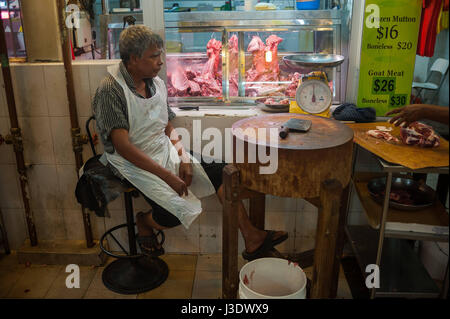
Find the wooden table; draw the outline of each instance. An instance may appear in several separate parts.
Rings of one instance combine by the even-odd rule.
[[[284,197],[304,198],[319,208],[319,213],[316,237],[311,294],[311,298],[335,298],[344,235],[345,215],[346,207],[342,207],[342,203],[346,204],[347,194],[351,173],[353,138],[353,131],[338,121],[316,116],[284,113],[267,115],[244,119],[235,123],[232,128],[234,156],[233,164],[225,167],[223,174],[225,201],[223,207],[223,257],[222,295],[224,299],[236,298],[239,283],[237,262],[238,250],[238,202],[244,199],[250,199],[249,218],[258,229],[264,229],[265,207],[265,194]],[[290,132],[286,139],[280,139],[277,134],[270,140],[270,128],[278,129],[290,118],[308,119],[312,121],[311,129],[306,133],[298,133]],[[257,155],[254,163],[248,160],[254,155],[253,146],[267,151],[277,152],[278,168],[274,174],[260,174],[260,167],[269,165],[262,164]],[[266,133],[258,133],[258,128],[266,128]],[[243,155],[243,162],[236,161]],[[244,150],[237,147],[241,142]]]

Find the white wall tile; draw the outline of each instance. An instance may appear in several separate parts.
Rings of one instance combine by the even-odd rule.
[[[188,254],[193,253],[200,253],[199,246],[199,236],[167,236],[166,234],[166,239],[163,245],[164,249],[166,253],[184,253]]]
[[[80,209],[81,205],[77,202],[75,194],[76,185],[78,180],[75,165],[56,165],[56,169],[58,180],[58,193],[59,195],[58,208],[69,210]]]
[[[199,227],[200,253],[220,253],[222,250],[222,212],[217,212],[203,211],[199,218]]]
[[[297,199],[293,198],[283,197],[274,196],[270,195],[266,195],[266,212],[268,211],[279,212],[295,212],[297,208]]]
[[[314,249],[315,247],[315,237],[307,236],[299,236],[295,238],[295,249],[294,247],[295,252],[299,253]]]
[[[89,79],[89,65],[83,65],[73,64],[72,68],[73,72],[73,76],[75,88],[75,92],[77,107],[78,116],[83,117],[88,117],[92,115],[91,98]]]
[[[96,240],[100,240],[101,236],[105,233],[106,229],[106,221],[107,217],[100,217],[95,214],[95,212],[92,212],[88,210],[88,211],[90,215],[91,227],[93,235],[93,239]]]
[[[33,165],[28,171],[29,186],[31,198],[31,207],[35,209],[56,209],[61,206],[62,199],[60,197],[59,193],[58,176],[57,174],[56,165]]]
[[[62,211],[63,213],[64,225],[66,232],[67,239],[74,240],[85,240],[85,233],[82,213],[81,208],[77,210],[71,209],[63,209]]]
[[[18,116],[20,117],[41,116],[48,116],[48,110],[46,93],[44,79],[44,72],[42,66],[35,66],[29,64],[25,65],[11,65],[11,74]]]
[[[47,100],[49,116],[69,116],[69,105],[68,98],[64,65],[62,64],[43,65],[45,84],[45,89]]]
[[[295,237],[306,236],[310,236],[314,237],[316,233],[317,222],[318,216],[318,211],[316,207],[312,208],[308,207],[298,214],[296,218]]]
[[[352,197],[350,203],[350,205],[349,209],[352,210],[362,210],[362,205],[357,194],[356,189],[353,193],[352,191]]]
[[[75,156],[73,151],[71,133],[71,128],[70,119],[67,115],[66,117],[49,117],[50,124],[51,128],[52,139],[54,147],[54,155],[56,164],[68,164],[75,165]]]
[[[348,215],[347,224],[354,225],[368,225],[368,220],[366,214],[362,211],[361,210],[357,211],[351,210]]]
[[[37,236],[38,240],[50,240],[67,239],[66,234],[66,230],[64,222],[63,211],[59,209],[32,209],[35,223]]]
[[[25,163],[30,164],[54,164],[55,162],[52,137],[50,125],[50,119],[47,117],[23,117],[18,119],[22,132],[24,148],[24,153]]]
[[[203,213],[210,213],[212,212],[217,213],[221,213],[223,209],[218,197],[215,193],[214,195],[209,196],[201,199],[201,201]]]
[[[104,77],[108,76],[107,67],[110,65],[115,64],[120,62],[117,61],[111,61],[111,63],[107,64],[93,65],[89,65],[89,76],[90,94],[91,102],[94,97],[97,89]]]
[[[0,145],[0,164],[12,164],[16,163],[14,150],[12,145],[9,145],[4,143]],[[0,117],[0,134],[4,137],[9,134],[10,134],[10,123],[9,118],[5,117]]]
[[[28,236],[28,233],[25,216],[25,213],[23,209],[2,209],[2,213],[3,217],[4,227],[7,233],[7,236],[11,251],[12,250],[16,250],[20,248]]]
[[[24,208],[22,198],[19,181],[19,177],[17,171],[16,164],[0,164],[0,207],[13,209]]]
[[[81,207],[78,209],[63,209],[63,215],[66,232],[67,239],[72,240],[86,240],[85,235],[84,226]],[[95,240],[99,240],[106,230],[105,226],[106,222],[106,218],[96,216],[95,213],[90,211],[87,208],[86,211],[89,214],[93,239]]]

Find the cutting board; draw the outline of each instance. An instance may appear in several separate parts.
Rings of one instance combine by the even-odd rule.
[[[449,166],[449,143],[445,139],[441,138],[439,147],[431,148],[425,148],[415,145],[398,144],[394,142],[389,142],[383,139],[378,139],[365,134],[369,130],[374,130],[378,126],[392,127],[393,129],[390,133],[401,140],[400,135],[400,128],[393,125],[387,122],[378,122],[374,123],[359,123],[345,124],[354,130],[354,142],[374,154],[391,163],[398,164],[411,169],[419,169],[429,167],[445,167]]]

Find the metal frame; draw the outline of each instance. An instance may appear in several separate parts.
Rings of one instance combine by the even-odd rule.
[[[243,36],[245,31],[274,31],[305,30],[324,31],[328,30],[333,32],[333,54],[341,54],[343,46],[349,39],[343,39],[342,30],[347,30],[348,18],[349,14],[348,10],[290,10],[278,11],[239,11],[201,12],[169,13],[164,13],[165,30],[175,32],[222,32],[222,96],[219,100],[226,103],[233,102],[254,102],[255,98],[245,97],[245,53]],[[228,49],[227,45],[229,32],[237,32],[238,36],[239,60],[239,80],[237,97],[230,97],[229,92]],[[101,39],[103,44],[102,58],[106,58],[106,45],[109,53],[109,45],[108,32],[109,28],[121,27],[125,16],[133,15],[136,19],[136,24],[143,24],[143,14],[129,12],[121,14],[105,14],[100,16]],[[331,70],[335,84],[335,102],[340,102],[344,97],[342,89],[345,85],[347,74],[341,71],[342,65]],[[176,103],[193,100],[188,97],[170,98]],[[217,98],[203,97],[203,101],[217,101]],[[341,26],[342,22],[346,25]]]
[[[397,164],[391,164],[374,155],[382,171],[387,173],[387,178],[385,195],[380,224],[376,258],[376,265],[380,267],[383,248],[384,237],[419,240],[428,240],[448,242],[449,236],[448,234],[441,235],[401,231],[386,231],[386,223],[389,206],[389,196],[391,189],[391,185],[393,174],[401,172],[428,173],[449,174],[449,167],[433,167],[415,170],[413,170]],[[384,297],[397,297],[402,296],[418,298],[419,297],[426,297],[427,293],[408,293],[402,292],[394,293],[376,292],[376,288],[372,288],[370,298],[373,299],[376,295]],[[354,160],[352,170],[352,176],[354,175],[357,159],[358,151],[360,146],[356,144],[354,155]],[[444,282],[444,288],[448,287],[449,275],[447,270],[446,272]],[[347,226],[346,227],[346,234],[352,244],[353,250],[356,251]],[[446,291],[442,290],[441,297],[445,297]],[[351,189],[349,197],[354,193]],[[357,186],[352,183],[354,188]],[[361,262],[358,256],[357,257],[359,262]],[[448,271],[448,262],[447,264],[447,269]]]

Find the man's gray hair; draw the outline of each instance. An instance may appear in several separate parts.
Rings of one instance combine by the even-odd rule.
[[[161,37],[157,34],[151,31],[149,27],[142,25],[135,25],[127,28],[121,32],[119,42],[120,57],[125,64],[127,63],[132,55],[139,57],[142,57],[144,51],[150,48],[163,48],[163,41]]]

